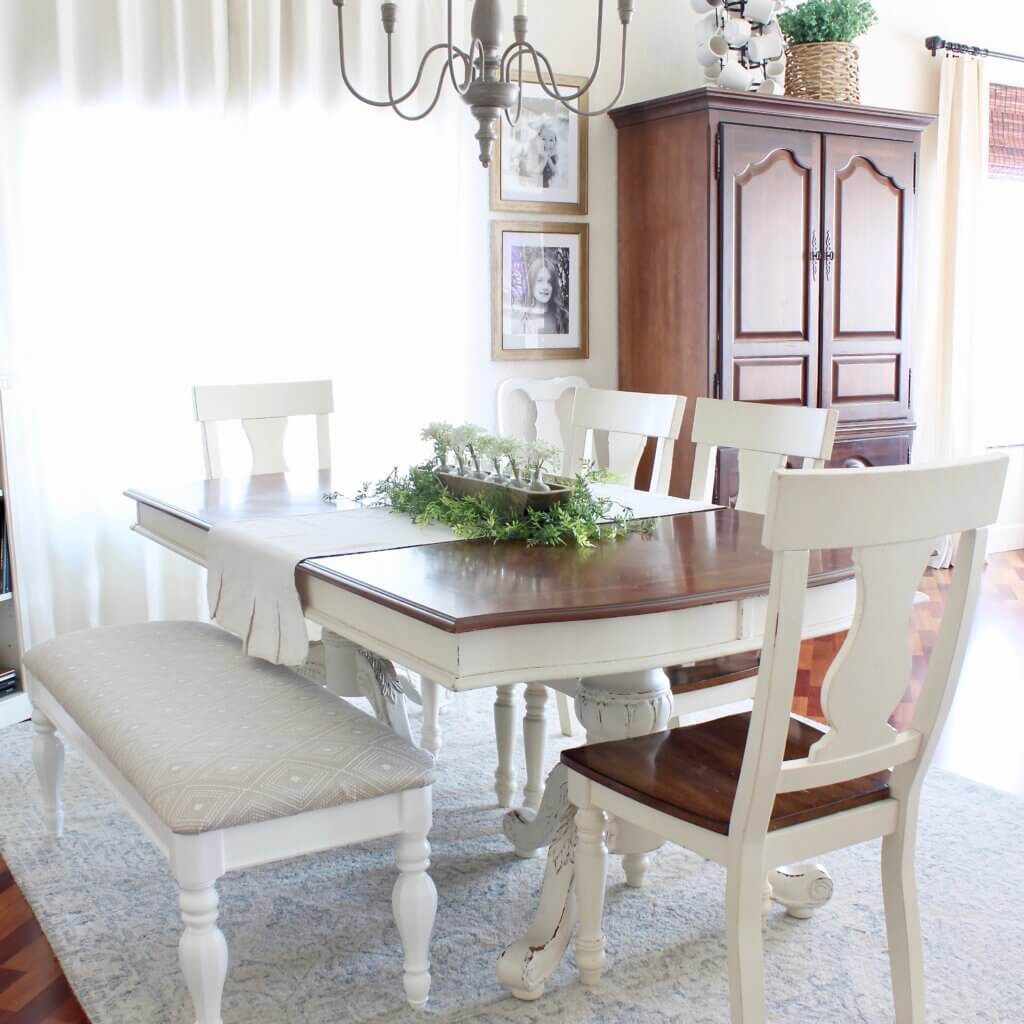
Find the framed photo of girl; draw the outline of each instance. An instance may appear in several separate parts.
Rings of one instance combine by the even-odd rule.
[[[585,359],[589,357],[589,226],[584,223],[560,222],[493,222],[492,227],[492,359],[499,360],[541,359]]]
[[[491,163],[491,210],[510,212],[584,215],[588,212],[588,117],[574,115],[544,91],[535,73],[523,70],[522,109],[516,125],[511,127],[505,117],[501,117],[496,157]],[[556,76],[555,82],[561,92],[568,94],[586,84],[586,79],[573,76]],[[580,110],[587,110],[587,95],[570,102]]]

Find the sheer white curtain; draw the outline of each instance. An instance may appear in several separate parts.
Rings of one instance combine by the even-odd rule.
[[[439,415],[459,416],[467,389],[459,346],[469,333],[460,273],[465,257],[458,216],[465,114],[453,98],[421,125],[357,105],[338,85],[335,7],[324,0],[4,0],[0,12],[0,288],[6,439],[21,596],[29,641],[92,624],[170,616],[194,617],[206,614],[198,571],[130,533],[131,509],[121,490],[151,481],[197,478],[203,473],[188,391],[193,383],[333,378],[336,390],[335,459],[349,485],[388,471],[395,460],[414,456],[418,425]],[[382,43],[376,4],[349,4],[356,75],[379,95]],[[414,52],[444,36],[442,5],[404,4],[399,64],[407,81]]]
[[[918,412],[921,424],[915,456],[927,461],[960,458],[982,451],[983,442],[978,429],[983,366],[978,299],[984,265],[984,191],[987,183],[988,135],[988,84],[984,60],[960,57],[942,61],[938,132],[937,177],[930,216],[935,233],[925,294],[932,296],[930,329],[922,333],[928,343],[918,355]],[[932,564],[943,569],[953,563],[954,543],[947,537],[940,545]]]

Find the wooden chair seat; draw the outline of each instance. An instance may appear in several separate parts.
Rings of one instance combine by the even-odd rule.
[[[742,713],[699,724],[620,741],[590,745],[562,752],[562,760],[568,767],[595,782],[668,815],[720,834],[728,834],[750,723],[750,713]],[[770,831],[791,826],[888,798],[891,772],[886,771],[842,783],[776,796]],[[792,717],[785,752],[785,760],[804,758],[812,745],[822,738],[823,730]]]
[[[702,690],[754,677],[758,674],[761,655],[760,650],[712,659],[689,666],[677,666],[666,669],[673,695],[678,695]]]

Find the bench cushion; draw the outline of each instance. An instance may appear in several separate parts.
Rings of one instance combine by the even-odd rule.
[[[68,634],[34,648],[24,659],[27,668],[174,833],[193,834],[273,819],[426,786],[433,782],[433,758],[354,706],[286,669],[242,655],[239,640],[213,625],[193,622],[161,622],[98,629]]]

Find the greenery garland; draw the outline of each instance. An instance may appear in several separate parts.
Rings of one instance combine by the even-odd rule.
[[[633,532],[650,533],[652,521],[635,519],[630,509],[594,495],[589,483],[608,479],[607,472],[591,468],[574,478],[568,499],[545,510],[517,508],[497,497],[485,495],[457,496],[450,493],[436,474],[444,463],[436,460],[413,468],[402,476],[397,469],[383,481],[365,484],[356,500],[364,504],[387,507],[409,516],[419,524],[444,524],[463,539],[487,539],[493,542],[521,541],[530,546],[560,546],[571,542],[582,548],[588,548],[599,542],[617,539]]]

